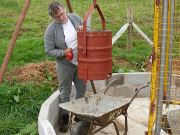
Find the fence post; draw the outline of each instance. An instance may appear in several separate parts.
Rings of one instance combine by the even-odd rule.
[[[127,12],[127,21],[129,24],[128,30],[127,43],[126,49],[129,51],[133,48],[133,24],[132,26],[133,22],[133,12],[132,7],[128,7]]]

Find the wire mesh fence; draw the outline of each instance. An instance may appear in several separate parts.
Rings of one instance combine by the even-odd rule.
[[[166,134],[172,134],[176,135],[180,134],[180,118],[179,120],[180,114],[180,86],[179,88],[180,80],[179,81],[180,73],[180,49],[179,51],[180,45],[180,39],[179,41],[180,35],[180,0],[165,0],[159,1],[155,1],[154,32],[154,46],[155,60],[153,63],[152,77],[151,100],[150,108],[149,123],[149,134],[155,133],[155,135]]]

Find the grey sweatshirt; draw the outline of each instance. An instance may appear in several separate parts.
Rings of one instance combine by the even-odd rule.
[[[50,56],[55,57],[58,62],[66,61],[66,59],[64,57],[64,51],[67,47],[65,43],[65,38],[63,28],[61,24],[57,20],[53,20],[48,26],[45,32],[44,41],[45,50],[47,55]],[[75,28],[77,31],[77,29],[81,24],[82,26],[82,21],[81,17],[73,13],[69,14],[68,15],[68,16],[70,20]],[[69,63],[68,60],[67,62]]]

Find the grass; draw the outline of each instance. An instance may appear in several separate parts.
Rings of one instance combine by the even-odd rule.
[[[0,85],[0,135],[37,135],[37,118],[41,104],[49,97],[55,88],[53,88],[51,83],[48,83],[48,79],[40,84],[32,83],[31,82],[24,84],[16,82],[15,79],[13,83],[6,81]],[[30,63],[34,63],[50,59],[45,55],[44,50],[43,36],[46,28],[51,19],[48,15],[47,7],[51,0],[31,0],[31,4],[21,30],[8,66],[7,72],[17,67]],[[104,0],[97,0],[106,19],[106,28],[112,30],[113,36],[127,21],[126,13],[128,5],[132,7],[134,12],[134,21],[152,40],[153,36],[153,4],[152,0]],[[127,33],[124,33],[122,37],[117,41],[113,47],[113,58],[123,59],[129,62],[131,66],[121,66],[117,63],[113,63],[113,72],[123,72],[142,71],[143,62],[148,58],[152,48],[134,31],[134,39],[133,43],[134,47],[131,51],[126,50],[127,38]],[[15,28],[16,22],[23,6],[24,1],[18,0],[0,0],[0,61],[2,62],[12,35]],[[93,0],[73,0],[72,5],[75,13],[77,13],[81,16],[85,16],[84,15],[92,1]],[[93,30],[97,29],[101,29],[101,21],[98,16],[97,11],[94,11],[92,19],[92,24]],[[66,0],[62,0],[64,4]]]
[[[37,134],[37,125],[36,125],[38,113],[39,113],[39,109],[41,105],[48,96],[52,93],[52,89],[51,85],[46,82],[45,82],[40,85],[34,84],[35,83],[26,84],[22,84],[16,83],[10,84],[6,82],[7,83],[3,83],[0,87],[0,108],[1,106],[0,115],[0,134],[3,135],[9,135],[24,132],[25,129],[31,131],[26,131],[34,134],[30,134],[33,135]],[[31,126],[36,128],[29,129],[28,127],[32,127]],[[33,130],[36,129],[35,131]]]
[[[22,28],[14,51],[8,67],[9,70],[15,66],[19,66],[27,63],[41,61],[48,58],[44,55],[43,40],[43,35],[46,27],[52,18],[48,17],[47,8],[51,0],[43,1],[32,0],[24,23]],[[143,29],[145,33],[148,32],[147,35],[149,35],[152,40],[152,24],[153,26],[152,20],[153,16],[152,15],[152,8],[153,10],[152,2],[148,0],[145,2],[142,0],[135,1],[131,0],[127,2],[126,0],[119,1],[115,0],[106,1],[107,3],[106,5],[103,0],[99,0],[98,2],[103,12],[106,19],[107,30],[108,29],[112,30],[113,35],[127,22],[126,17],[126,11],[129,4],[133,8],[134,12],[134,21]],[[8,46],[7,46],[14,30],[16,21],[19,16],[23,3],[22,1],[8,0],[6,1],[2,1],[0,2],[2,10],[0,21],[0,37],[1,35],[0,43],[2,47],[0,51],[0,61],[2,61]],[[74,8],[74,12],[78,13],[80,16],[84,16],[84,14],[87,10],[92,1],[90,0],[85,1],[81,0],[76,1],[71,1]],[[101,29],[101,23],[96,10],[93,15],[92,22],[93,29]],[[119,50],[122,46],[121,41],[123,41],[123,45],[126,44],[126,36],[123,36],[120,41],[115,44],[114,48]],[[138,42],[144,42],[141,37]],[[150,52],[150,50],[147,46],[147,51]],[[147,17],[148,14],[151,17]],[[27,53],[21,53],[25,51]],[[144,8],[145,5],[146,11]],[[118,53],[121,55],[121,52]]]

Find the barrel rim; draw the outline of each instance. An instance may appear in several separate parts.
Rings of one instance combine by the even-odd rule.
[[[85,32],[88,34],[93,33],[112,33],[112,31],[110,30],[93,30]],[[83,35],[83,31],[79,31],[76,33],[82,33]]]

